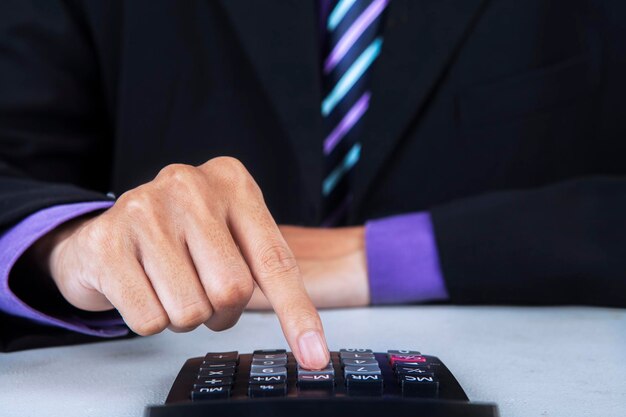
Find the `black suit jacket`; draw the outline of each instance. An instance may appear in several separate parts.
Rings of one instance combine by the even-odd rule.
[[[425,210],[432,212],[440,260],[451,303],[477,303],[626,305],[626,2],[615,0],[392,0],[388,9],[382,53],[372,71],[372,102],[365,119],[362,156],[356,170],[355,201],[349,219],[354,225],[382,216]],[[322,168],[320,99],[320,53],[316,0],[273,1],[50,1],[3,0],[0,6],[0,229],[5,229],[39,209],[61,203],[105,199],[105,192],[121,193],[153,178],[160,168],[174,162],[198,164],[221,154],[241,159],[260,185],[278,223],[319,225]],[[10,279],[17,288],[30,277],[18,271]],[[16,325],[1,333],[5,344],[17,334]]]

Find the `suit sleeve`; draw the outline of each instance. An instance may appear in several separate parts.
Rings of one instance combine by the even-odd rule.
[[[620,1],[589,2],[594,21],[603,40],[603,81],[597,119],[589,132],[587,161],[599,175],[555,182],[539,188],[511,190],[467,198],[431,208],[433,222],[443,274],[452,302],[462,303],[521,304],[533,305],[574,304],[626,307],[626,162],[626,101],[624,97],[626,90],[626,44],[624,40],[624,2]]]
[[[81,21],[79,9],[65,2],[7,0],[0,2],[0,233],[6,232],[29,215],[47,207],[71,203],[91,201],[105,201],[111,162],[110,124],[103,97],[96,57],[86,29]],[[47,328],[21,318],[0,313],[0,346],[4,351],[87,339],[68,336],[67,331]],[[31,272],[20,269],[12,271],[10,282],[21,288],[40,289]]]
[[[524,304],[578,304],[619,307],[626,307],[626,178],[618,176],[599,176],[568,181],[537,189],[500,192],[461,200],[431,209],[431,211],[443,274],[451,301],[457,303]]]

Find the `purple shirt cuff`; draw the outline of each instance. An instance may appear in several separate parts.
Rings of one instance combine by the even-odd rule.
[[[53,317],[35,309],[25,303],[13,293],[9,285],[9,275],[14,265],[27,249],[41,237],[61,224],[65,222],[90,212],[109,208],[114,203],[104,201],[102,202],[91,202],[60,205],[41,210],[27,217],[0,236],[0,310],[5,313],[30,319],[40,323],[59,327],[89,335],[104,337],[114,337],[126,335],[129,331],[118,314],[91,314],[93,317]]]
[[[439,259],[430,215],[427,211],[419,213],[395,216],[367,222],[365,226],[365,235],[371,304],[394,304],[431,301],[448,299],[448,295],[439,263]]]

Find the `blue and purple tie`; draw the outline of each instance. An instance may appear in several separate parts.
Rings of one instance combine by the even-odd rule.
[[[354,168],[360,159],[361,145],[359,138],[359,131],[362,125],[361,121],[368,108],[371,94],[368,88],[368,73],[373,63],[380,54],[382,43],[380,32],[384,12],[389,0],[340,0],[333,3],[326,22],[325,53],[322,69],[323,93],[321,112],[324,119],[325,135],[323,146],[325,165],[322,193],[324,205],[323,226],[337,226],[345,223],[352,198],[351,189]]]

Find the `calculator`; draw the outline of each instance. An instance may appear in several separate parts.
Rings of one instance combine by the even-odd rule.
[[[292,353],[282,349],[261,349],[249,354],[240,354],[236,351],[224,352],[209,352],[203,357],[192,358],[186,361],[175,380],[164,404],[147,407],[145,417],[199,416],[227,417],[251,416],[260,417],[305,416],[328,417],[369,416],[490,417],[498,417],[497,407],[493,404],[471,402],[451,372],[439,358],[410,349],[399,349],[377,352],[364,348],[346,348],[330,354],[331,360],[324,369],[310,370],[300,367]]]

